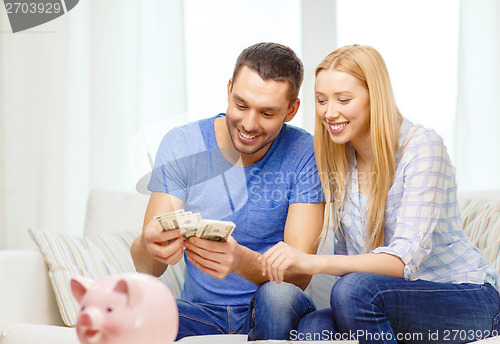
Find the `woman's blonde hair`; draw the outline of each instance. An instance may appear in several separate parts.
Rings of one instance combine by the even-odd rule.
[[[377,50],[369,46],[354,45],[338,48],[323,59],[316,69],[315,75],[327,69],[348,73],[358,79],[368,89],[370,104],[370,130],[372,153],[372,162],[370,172],[370,197],[366,208],[367,218],[366,224],[367,238],[367,248],[373,249],[382,246],[384,241],[385,214],[386,198],[394,178],[396,168],[395,153],[398,146],[399,129],[403,119],[397,107],[385,62]],[[353,157],[349,155],[348,144],[334,144],[330,138],[329,132],[322,123],[320,118],[316,115],[314,142],[316,161],[327,203],[323,233],[327,230],[331,212],[333,216],[333,224],[336,231],[342,231],[340,223],[344,200],[346,196],[347,186],[350,181],[350,161]],[[333,200],[333,211],[331,208]]]

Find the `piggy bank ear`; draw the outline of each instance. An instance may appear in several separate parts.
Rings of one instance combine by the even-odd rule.
[[[115,292],[125,294],[127,301],[128,306],[133,307],[139,303],[142,298],[142,290],[137,284],[132,281],[127,280],[123,279],[118,281],[114,289]]]
[[[74,277],[73,279],[72,277],[70,284],[72,293],[78,302],[79,303],[81,303],[81,301],[86,293],[88,289],[93,282],[92,280],[86,278],[80,277]]]

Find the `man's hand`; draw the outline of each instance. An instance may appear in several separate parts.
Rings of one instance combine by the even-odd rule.
[[[174,229],[167,231],[162,230],[157,220],[153,219],[144,228],[141,238],[146,250],[152,258],[168,265],[173,265],[180,261],[183,255],[183,245],[184,239],[183,234],[187,231],[184,229]]]
[[[186,250],[188,260],[202,271],[218,279],[223,279],[236,270],[240,261],[240,257],[241,247],[232,236],[229,236],[226,242],[216,242],[196,237],[192,237],[184,243]]]

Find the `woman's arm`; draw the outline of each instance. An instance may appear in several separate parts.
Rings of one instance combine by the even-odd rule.
[[[403,278],[404,268],[404,264],[400,258],[393,255],[382,253],[379,254],[371,253],[355,255],[319,255],[311,257],[316,261],[314,265],[316,266],[318,272],[314,273],[322,273],[340,276],[354,272],[363,272],[376,274],[399,278]]]
[[[428,255],[432,249],[432,235],[441,217],[443,208],[454,200],[447,199],[447,190],[454,175],[454,171],[442,140],[433,130],[421,130],[418,134],[414,134],[411,141],[406,147],[400,163],[402,167],[402,174],[396,176],[394,189],[401,190],[401,198],[398,205],[391,214],[391,220],[387,224],[390,228],[385,235],[391,232],[389,243],[385,246],[376,249],[370,253],[346,256],[341,255],[327,256],[308,256],[300,254],[282,244],[277,245],[264,254],[261,260],[263,273],[269,274],[279,282],[282,270],[295,269],[312,273],[324,273],[341,276],[351,272],[365,272],[410,279],[415,278],[418,274],[418,268],[422,262]]]
[[[284,280],[284,275],[285,271],[300,274],[312,275],[321,273],[339,276],[354,272],[363,272],[384,275],[399,278],[403,277],[404,269],[405,265],[400,258],[389,254],[381,253],[379,254],[371,253],[356,255],[320,255],[306,254],[283,242],[280,242],[258,258],[261,263],[263,275],[268,275],[271,281],[275,281],[279,283]]]

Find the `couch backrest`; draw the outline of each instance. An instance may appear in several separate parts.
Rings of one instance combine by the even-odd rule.
[[[88,199],[84,229],[85,235],[112,233],[122,231],[132,231],[141,232],[145,213],[150,195],[145,195],[137,193],[133,193],[96,189],[90,191]]]
[[[498,190],[488,190],[472,191],[468,191],[460,192],[458,193],[459,201],[459,202],[464,201],[470,199],[480,199],[494,201],[500,201],[500,189]]]
[[[92,190],[89,195],[85,225],[85,235],[116,232],[124,230],[134,230],[139,233],[142,228],[143,220],[149,196],[141,194],[102,190]],[[492,191],[459,192],[459,202],[466,235],[478,246],[482,253],[496,268],[500,270],[500,256],[499,252],[500,242],[500,190],[490,190]],[[329,292],[335,279],[333,276],[315,275],[307,290],[319,308],[327,307]],[[330,254],[333,250],[333,233],[329,232],[327,243],[322,248],[320,254]],[[181,267],[176,267],[175,273],[181,275]],[[175,276],[181,280],[183,276]]]

